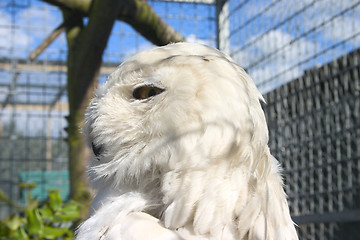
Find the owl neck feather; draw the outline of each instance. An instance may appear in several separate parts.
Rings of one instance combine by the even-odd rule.
[[[259,213],[262,207],[265,213],[267,195],[266,190],[266,179],[271,170],[269,155],[268,149],[262,155],[258,155],[256,160],[250,158],[245,160],[241,163],[237,162],[219,160],[210,165],[205,168],[182,170],[178,170],[170,171],[164,175],[162,182],[163,201],[165,204],[162,217],[166,227],[174,229],[187,228],[191,232],[198,234],[212,236],[220,236],[228,235],[230,240],[233,236],[238,236],[238,219],[248,214],[244,209],[248,208],[248,211],[257,211]],[[243,224],[244,233],[248,232],[246,225],[250,224]],[[256,210],[251,205],[257,206]]]

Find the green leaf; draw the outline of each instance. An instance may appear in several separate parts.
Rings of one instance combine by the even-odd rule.
[[[79,203],[73,200],[70,200],[70,201],[66,203],[63,209],[66,211],[79,211],[80,205]]]
[[[23,182],[21,183],[20,183],[19,187],[22,189],[28,189],[30,190],[36,187],[37,184],[33,182]]]
[[[48,205],[45,205],[43,208],[39,209],[39,211],[43,219],[49,221],[53,221],[54,218],[52,210],[50,209]]]
[[[5,221],[6,226],[12,231],[14,231],[18,229],[22,222],[19,216],[20,215],[14,214],[16,215],[12,215],[9,219]]]
[[[69,201],[55,216],[54,220],[55,222],[70,221],[80,218],[80,214],[79,205],[77,202],[73,201]]]
[[[42,235],[44,237],[47,239],[54,239],[65,234],[70,230],[66,228],[56,228],[48,226],[45,226]]]
[[[22,227],[18,229],[17,236],[17,240],[29,240],[29,238],[25,231],[26,230]]]
[[[8,227],[4,222],[0,222],[0,239],[2,239],[2,237],[9,237],[11,233],[10,229]]]
[[[27,204],[27,209],[30,210],[37,208],[39,204],[39,200],[38,202],[35,198],[30,199],[32,198],[29,198]]]
[[[0,201],[1,201],[12,206],[13,207],[18,210],[22,210],[23,208],[20,206],[16,204],[17,203],[13,201],[8,198],[4,192],[0,189]]]
[[[27,215],[27,229],[30,235],[34,234],[38,234],[42,232],[44,227],[43,222],[39,213],[39,210],[37,209],[31,209],[33,210],[28,210],[26,211]]]
[[[56,222],[68,222],[78,218],[78,214],[70,214],[72,213],[62,214],[61,213],[56,215],[55,214],[53,221]]]
[[[68,231],[67,236],[63,236],[63,240],[73,240],[74,239],[74,235],[72,231]]]
[[[50,208],[54,211],[59,211],[62,206],[62,200],[60,195],[59,190],[53,190],[49,191],[49,204]]]
[[[4,203],[11,204],[12,204],[12,202],[0,188],[0,200],[4,202]]]
[[[71,229],[64,227],[65,226],[69,226],[80,218],[80,209],[83,205],[75,201],[71,200],[67,203],[63,203],[58,190],[49,192],[49,198],[45,204],[39,209],[39,202],[34,199],[28,202],[27,206],[20,209],[21,215],[13,215],[6,219],[0,222],[0,240],[18,240],[41,239],[55,239],[72,240],[74,235]],[[59,225],[63,227],[53,227]],[[24,213],[25,217],[19,217],[23,215]]]

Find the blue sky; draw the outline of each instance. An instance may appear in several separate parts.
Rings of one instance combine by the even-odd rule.
[[[245,67],[254,79],[260,89],[265,92],[272,88],[301,75],[304,70],[330,61],[348,52],[360,47],[360,6],[359,1],[349,0],[323,0],[319,1],[311,0],[291,0],[275,1],[259,0],[257,1],[249,1],[240,8],[231,13],[231,21],[230,30],[233,34],[230,38],[232,50],[232,57],[241,65]],[[229,1],[232,10],[246,1]]]
[[[37,0],[32,0],[30,7],[16,8],[12,8],[6,7],[6,4],[0,5],[0,56],[26,57],[29,51],[33,49],[57,26],[62,22],[61,12],[55,7]],[[155,1],[151,3],[156,11],[165,21],[191,40],[197,40],[211,45],[215,44],[215,37],[216,32],[214,19],[215,17],[215,8],[207,5],[184,4]],[[121,58],[130,56],[140,50],[152,47],[152,45],[139,35],[127,24],[117,21],[114,27],[104,58],[105,61],[120,62]],[[63,33],[46,51],[46,59],[65,59],[65,54],[61,53],[66,50],[66,43]],[[43,54],[40,58],[44,58]]]

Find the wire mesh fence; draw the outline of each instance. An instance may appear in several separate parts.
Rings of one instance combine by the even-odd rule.
[[[287,1],[283,0],[261,0],[257,1],[240,0],[236,1],[229,1],[229,19],[230,23],[229,38],[231,49],[231,56],[237,60],[253,77],[262,92],[267,92],[283,84],[302,75],[303,71],[317,65],[323,65],[352,50],[360,47],[360,32],[358,26],[360,18],[360,2],[352,0],[339,1],[335,0],[313,0],[299,1],[291,0]]]
[[[270,146],[274,155],[278,158],[285,168],[284,175],[287,187],[290,208],[296,222],[300,225],[299,229],[300,239],[353,239],[355,233],[359,234],[360,208],[360,114],[360,51],[357,50],[321,67],[308,70],[304,75],[277,89],[266,94],[265,97],[268,103],[265,107],[270,131]],[[354,223],[351,228],[348,223]]]

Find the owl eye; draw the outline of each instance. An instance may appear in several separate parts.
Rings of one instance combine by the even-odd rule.
[[[102,153],[103,149],[102,146],[96,146],[93,142],[91,143],[93,152],[96,157],[100,157],[98,156]]]
[[[136,99],[141,100],[146,99],[159,94],[163,92],[165,90],[163,89],[152,86],[143,86],[136,88],[133,92],[133,97]]]

